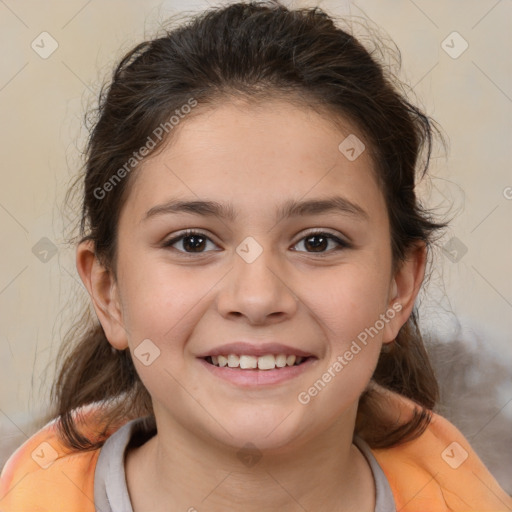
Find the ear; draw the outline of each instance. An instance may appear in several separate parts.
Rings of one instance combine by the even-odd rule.
[[[396,272],[391,281],[389,289],[389,295],[388,308],[385,314],[389,320],[385,325],[382,342],[389,343],[394,341],[400,329],[408,319],[413,309],[415,301],[421,287],[425,273],[427,250],[426,246],[424,242],[419,242],[412,248],[408,252],[407,258]]]
[[[76,253],[76,266],[81,279],[89,293],[96,313],[108,340],[113,347],[119,350],[122,350],[128,347],[128,342],[118,295],[118,288],[112,272],[108,270],[101,264],[96,255],[93,241],[88,240],[78,245]]]

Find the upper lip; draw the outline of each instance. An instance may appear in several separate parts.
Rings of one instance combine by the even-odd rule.
[[[230,354],[243,355],[262,356],[270,354],[279,355],[279,354],[290,355],[295,355],[301,357],[309,357],[313,355],[309,352],[293,347],[277,343],[260,343],[256,344],[244,342],[233,342],[209,349],[196,357],[203,358],[210,356],[228,355]]]

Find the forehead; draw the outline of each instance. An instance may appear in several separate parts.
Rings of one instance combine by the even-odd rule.
[[[223,103],[182,120],[163,149],[156,155],[147,159],[136,172],[128,199],[130,210],[140,218],[152,206],[177,196],[189,199],[207,199],[234,204],[237,209],[259,207],[261,214],[271,204],[279,205],[287,200],[341,194],[353,202],[366,204],[368,209],[380,214],[385,206],[375,175],[368,145],[356,128],[347,122],[337,123],[312,109],[281,101],[252,104],[234,101]]]

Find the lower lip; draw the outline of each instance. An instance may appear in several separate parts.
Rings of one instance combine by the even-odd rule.
[[[209,371],[214,375],[220,378],[240,386],[253,387],[278,384],[291,379],[300,375],[309,369],[316,359],[311,357],[301,364],[296,366],[288,366],[271,370],[245,369],[240,369],[225,367],[219,367],[209,363],[203,359],[199,359],[200,363]]]

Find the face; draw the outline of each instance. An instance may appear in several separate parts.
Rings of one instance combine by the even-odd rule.
[[[314,112],[276,101],[257,107],[231,103],[183,121],[171,142],[156,156],[149,158],[138,171],[119,220],[117,279],[114,288],[119,314],[117,327],[107,326],[109,341],[118,348],[130,347],[136,369],[153,399],[157,419],[200,438],[235,447],[251,442],[261,448],[277,448],[304,441],[335,425],[353,422],[358,399],[370,380],[383,342],[392,341],[403,320],[395,305],[396,288],[392,273],[390,233],[385,200],[376,182],[368,150],[354,159],[349,145],[338,147],[350,134],[363,138],[349,124],[344,132]],[[303,356],[302,364],[271,369],[245,369],[213,366],[211,356],[242,356],[243,365],[283,364],[283,355]],[[212,205],[176,208],[176,202],[212,202],[224,209],[213,213]],[[328,201],[339,198],[331,209],[312,202]],[[229,358],[232,365],[238,362],[236,357]]]

